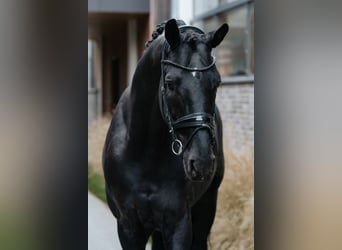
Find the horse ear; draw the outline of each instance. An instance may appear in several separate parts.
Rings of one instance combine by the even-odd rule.
[[[175,19],[171,19],[169,20],[168,20],[165,26],[165,37],[167,41],[171,48],[172,49],[176,48],[179,44],[180,40],[180,35],[176,20]]]
[[[209,32],[209,35],[211,40],[211,44],[212,48],[214,48],[218,46],[222,41],[228,32],[229,31],[229,27],[228,24],[224,23],[220,28],[215,31]]]

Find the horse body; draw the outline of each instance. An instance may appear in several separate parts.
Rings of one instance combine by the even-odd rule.
[[[217,190],[222,180],[224,169],[222,146],[222,129],[221,121],[217,107],[215,107],[215,134],[216,146],[213,154],[215,158],[210,174],[198,181],[191,180],[186,173],[185,164],[190,162],[194,172],[196,161],[185,159],[184,154],[192,158],[191,149],[184,149],[183,157],[174,154],[170,148],[172,140],[168,126],[165,122],[160,106],[160,85],[162,76],[161,63],[161,52],[165,43],[165,37],[158,37],[145,52],[139,62],[131,84],[124,92],[119,101],[108,132],[103,153],[103,166],[106,184],[107,201],[112,212],[118,220],[118,229],[120,241],[123,249],[144,249],[149,236],[152,235],[153,243],[153,249],[207,249],[207,238],[215,215],[217,195]],[[196,134],[189,145],[194,148],[195,143],[200,144],[201,140],[208,140],[209,134],[205,129]],[[211,146],[201,152],[212,152]],[[183,140],[188,136],[185,132],[180,136]],[[170,25],[174,27],[175,22],[171,20]],[[199,169],[196,175],[193,171],[195,177],[199,175]]]

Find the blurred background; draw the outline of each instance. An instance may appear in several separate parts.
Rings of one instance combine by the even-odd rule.
[[[219,207],[212,236],[226,238],[223,240],[211,239],[212,247],[217,243],[223,249],[245,249],[252,246],[251,236],[253,213],[248,211],[255,211],[254,249],[301,250],[342,249],[341,228],[342,224],[341,165],[342,132],[341,99],[342,87],[341,80],[342,2],[337,0],[321,1],[301,0],[259,0],[246,5],[254,6],[255,24],[254,44],[255,68],[250,72],[255,74],[255,174],[255,203],[251,198],[253,166],[253,154],[242,153],[249,143],[232,143],[239,133],[231,124],[225,125],[225,149],[228,153],[225,180],[220,189]],[[89,62],[88,43],[90,39],[91,6],[102,8],[115,1],[103,0],[98,6],[83,0],[25,0],[0,1],[0,249],[88,249],[88,189],[101,191],[101,172],[94,161],[101,158],[94,155],[95,150],[87,150],[97,143],[102,147],[101,134],[107,130],[106,113],[110,116],[116,102],[106,104],[107,111],[98,112],[98,122],[88,120],[90,98],[86,86]],[[203,1],[202,9],[208,10],[207,15],[198,14],[198,18],[205,23],[219,6],[233,6],[236,2],[240,5],[226,12],[231,29],[223,44],[235,41],[233,36],[240,20],[247,20],[242,15],[238,18],[228,15],[246,6],[239,1]],[[137,28],[147,38],[141,38],[133,57],[129,60],[134,63],[155,25],[169,17],[151,22],[152,11],[155,17],[176,7],[163,8],[155,6],[154,12],[151,2],[144,11],[145,23]],[[218,99],[222,89],[240,90],[253,84],[226,83],[219,88]],[[131,1],[120,1],[120,9],[115,13],[133,17],[142,14],[137,10],[130,14],[123,7]],[[195,5],[192,1],[192,18],[180,17],[193,24],[197,23],[194,12]],[[98,9],[94,13],[113,16],[113,11],[106,10],[102,12]],[[129,79],[126,68],[119,77]],[[97,81],[97,91],[103,93],[103,87]],[[102,119],[104,124],[94,133],[88,133],[101,124]],[[95,45],[94,57],[100,56],[96,50],[102,43]],[[127,33],[114,40],[128,39]],[[136,9],[145,1],[137,1]],[[183,6],[187,1],[179,1],[179,5]],[[181,6],[179,13],[187,9]],[[119,60],[128,60],[126,55]],[[233,43],[237,47],[243,43]],[[132,31],[135,24],[130,23]],[[103,70],[99,76],[104,78]],[[105,34],[100,37],[104,42]],[[128,26],[122,21],[122,27]],[[235,67],[228,63],[226,67]],[[96,100],[102,106],[103,101]],[[101,206],[107,209],[102,201]],[[224,109],[220,104],[222,114]]]
[[[217,0],[213,1],[197,0],[188,0],[184,1],[174,0],[111,1],[89,0],[88,13],[88,121],[89,125],[95,120],[112,113],[121,94],[131,80],[137,63],[145,48],[145,42],[149,40],[156,25],[171,18],[182,19],[188,24],[198,26],[206,32],[213,31],[226,22],[230,25],[229,33],[221,44],[214,52],[217,59],[217,66],[222,78],[222,85],[218,92],[217,103],[221,111],[225,127],[226,142],[233,150],[240,151],[254,143],[254,1],[238,0]]]
[[[102,149],[111,118],[121,94],[130,82],[134,73],[137,63],[145,48],[145,42],[151,39],[151,35],[156,25],[171,18],[182,19],[187,23],[198,27],[207,32],[215,30],[224,23],[228,23],[230,28],[228,34],[222,43],[212,51],[217,60],[216,64],[222,79],[222,83],[218,90],[216,101],[222,116],[224,135],[224,147],[226,162],[226,172],[224,181],[220,189],[217,214],[210,240],[211,249],[254,249],[254,1],[250,0],[136,0],[114,1],[88,0],[88,158],[88,182],[90,191],[105,201],[102,167],[101,162]]]

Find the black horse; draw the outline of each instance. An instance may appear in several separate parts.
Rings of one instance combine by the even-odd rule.
[[[103,155],[103,166],[106,184],[107,203],[118,222],[118,235],[123,249],[144,249],[149,237],[152,236],[152,249],[207,249],[207,240],[215,216],[218,188],[224,175],[224,160],[222,146],[222,124],[218,110],[215,104],[216,90],[220,83],[220,76],[215,65],[215,59],[211,54],[212,49],[219,45],[228,31],[228,25],[224,24],[215,31],[207,33],[193,26],[187,26],[184,22],[171,19],[158,28],[138,64],[131,84],[122,95],[117,107],[107,135]]]

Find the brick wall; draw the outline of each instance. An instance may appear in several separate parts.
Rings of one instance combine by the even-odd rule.
[[[238,152],[244,151],[254,145],[254,83],[244,83],[242,84],[224,84],[218,89],[216,101],[221,113],[223,125],[224,141],[225,148]]]

